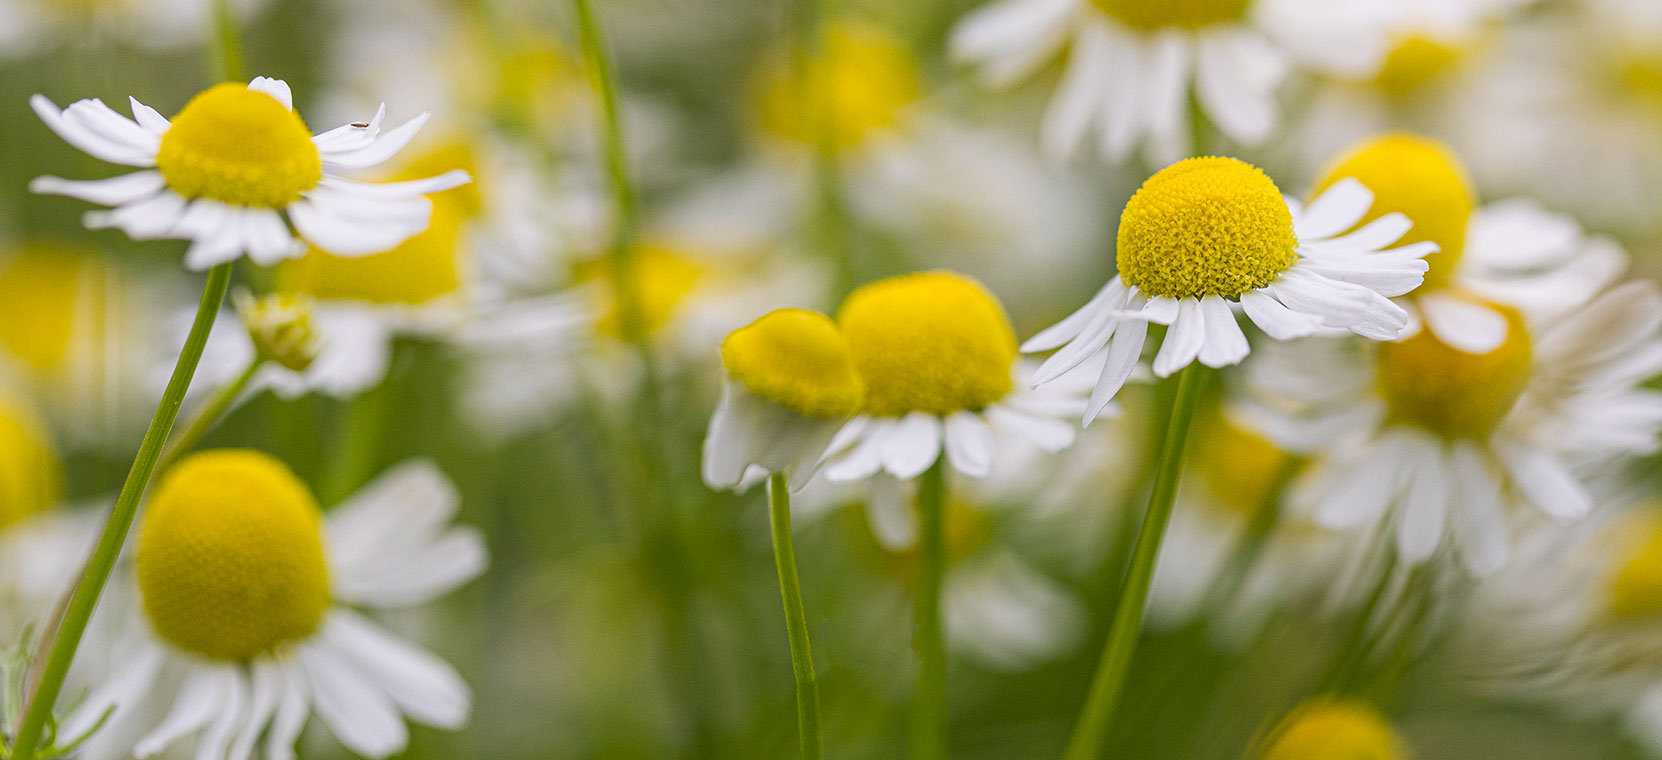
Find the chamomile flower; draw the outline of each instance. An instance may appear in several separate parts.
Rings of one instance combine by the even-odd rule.
[[[1332,758],[1351,758],[1373,760],[1407,760],[1413,755],[1408,746],[1379,711],[1369,704],[1352,699],[1318,698],[1303,702],[1285,717],[1266,737],[1260,750],[1252,755],[1267,760],[1328,760]]]
[[[704,445],[702,478],[711,488],[732,489],[745,484],[747,471],[789,474],[792,487],[801,487],[812,475],[833,434],[861,409],[865,391],[846,340],[833,322],[820,313],[797,309],[780,309],[730,334],[722,343],[721,354],[725,375],[721,400],[712,417]]]
[[[1141,144],[1158,164],[1185,157],[1190,140],[1189,108],[1191,91],[1209,120],[1234,141],[1251,145],[1270,137],[1278,119],[1277,91],[1294,66],[1361,75],[1375,70],[1384,51],[1385,33],[1374,3],[1358,0],[1315,2],[1293,0],[998,0],[972,13],[954,29],[950,46],[955,57],[978,65],[987,83],[1000,87],[1025,78],[1061,52],[1068,62],[1042,126],[1042,143],[1052,155],[1070,156],[1092,141],[1109,160],[1122,160]]]
[[[1250,423],[1288,450],[1321,454],[1316,466],[1294,486],[1293,506],[1333,529],[1389,527],[1403,559],[1412,564],[1430,560],[1450,533],[1464,567],[1475,574],[1491,573],[1509,554],[1509,525],[1530,510],[1567,522],[1584,516],[1592,506],[1586,477],[1591,468],[1656,450],[1662,423],[1662,396],[1640,385],[1662,370],[1662,291],[1640,281],[1615,288],[1569,316],[1535,325],[1516,310],[1488,303],[1509,322],[1502,345],[1480,354],[1450,346],[1429,329],[1397,342],[1363,345],[1338,339],[1317,339],[1288,345],[1264,357],[1249,377],[1259,399],[1250,412]]]
[[[202,758],[293,758],[294,745],[310,714],[318,717],[345,747],[365,757],[384,757],[402,751],[408,740],[405,719],[449,729],[465,724],[472,704],[469,688],[446,663],[386,631],[358,610],[406,608],[422,605],[475,577],[487,560],[480,535],[449,524],[457,505],[455,490],[434,467],[418,461],[391,470],[325,517],[307,488],[283,464],[260,452],[223,450],[200,453],[185,459],[162,479],[143,517],[136,542],[135,575],[142,620],[132,620],[121,646],[131,652],[65,721],[66,730],[91,727],[108,711],[107,722],[82,755],[91,758],[153,755],[187,741]]]
[[[1368,214],[1374,195],[1358,181],[1341,181],[1321,194],[1307,207],[1282,196],[1273,181],[1259,169],[1232,158],[1208,157],[1183,160],[1156,173],[1133,195],[1121,217],[1118,235],[1118,273],[1084,308],[1025,342],[1023,352],[1059,349],[1035,373],[1034,384],[1049,383],[1106,349],[1106,360],[1085,415],[1087,425],[1108,404],[1137,365],[1150,323],[1170,326],[1152,366],[1155,376],[1166,377],[1197,360],[1211,368],[1237,364],[1250,349],[1231,304],[1238,301],[1248,318],[1272,338],[1285,341],[1327,329],[1347,330],[1375,340],[1393,340],[1409,325],[1408,314],[1388,299],[1417,288],[1429,267],[1423,258],[1438,248],[1425,240],[1386,250],[1415,224],[1398,212],[1357,225]]]
[[[945,270],[890,277],[854,290],[839,310],[838,318],[867,391],[861,415],[849,423],[832,442],[825,474],[833,482],[859,482],[881,474],[905,481],[921,475],[944,454],[953,469],[975,478],[987,477],[999,455],[1002,440],[1029,442],[1054,453],[1072,444],[1075,432],[1057,418],[1080,413],[1084,398],[1072,384],[1064,383],[1052,392],[1030,391],[1025,381],[1029,370],[1019,361],[1013,330],[1000,302],[976,281]]]
[[[1364,140],[1336,158],[1317,183],[1320,190],[1346,179],[1357,180],[1374,192],[1374,204],[1364,223],[1386,213],[1399,212],[1414,220],[1414,226],[1400,242],[1433,242],[1439,249],[1425,258],[1430,265],[1423,286],[1399,302],[1414,316],[1408,335],[1426,326],[1443,342],[1471,353],[1486,353],[1499,347],[1506,338],[1507,322],[1504,312],[1485,307],[1487,301],[1518,310],[1534,321],[1553,319],[1583,304],[1613,282],[1626,266],[1626,254],[1610,238],[1586,235],[1574,219],[1548,211],[1526,198],[1509,199],[1479,208],[1464,166],[1446,144],[1410,133],[1388,133]]]
[[[467,173],[459,171],[409,181],[371,185],[343,178],[338,172],[380,165],[408,144],[428,118],[425,114],[381,135],[384,107],[368,122],[356,122],[313,136],[293,110],[290,88],[284,81],[259,76],[246,87],[231,83],[217,84],[194,97],[171,121],[133,99],[133,119],[124,117],[96,99],[80,100],[61,110],[43,96],[35,95],[30,104],[45,124],[70,144],[103,161],[145,169],[105,180],[75,181],[45,175],[31,182],[33,192],[65,195],[114,208],[87,214],[89,228],[119,228],[135,239],[179,238],[192,241],[184,265],[199,271],[247,255],[256,263],[268,265],[303,253],[302,240],[345,256],[385,251],[427,228],[432,207],[424,195],[467,183]]]

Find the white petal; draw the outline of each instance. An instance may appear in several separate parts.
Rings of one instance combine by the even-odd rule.
[[[1295,231],[1300,241],[1315,241],[1333,237],[1354,227],[1366,214],[1372,204],[1373,194],[1358,179],[1347,177],[1336,182],[1313,201],[1300,214],[1295,216]]]
[[[1167,377],[1191,363],[1197,358],[1206,341],[1206,323],[1199,300],[1192,298],[1185,298],[1178,301],[1179,312],[1169,329],[1153,364],[1153,371],[1157,377]]]
[[[361,256],[390,250],[427,228],[431,212],[431,202],[423,196],[396,203],[355,204],[339,193],[319,189],[311,192],[308,197],[288,207],[290,219],[303,238],[324,250],[340,256]]]
[[[1585,516],[1591,508],[1591,496],[1565,464],[1550,452],[1535,447],[1508,445],[1497,445],[1494,450],[1516,486],[1541,512],[1561,520],[1574,520]]]
[[[1282,341],[1310,336],[1319,330],[1323,320],[1318,316],[1293,311],[1262,289],[1242,293],[1241,302],[1246,315],[1271,338]]]
[[[1441,542],[1446,516],[1449,482],[1444,470],[1444,457],[1441,444],[1428,436],[1416,435],[1411,438],[1407,455],[1408,470],[1406,474],[1408,480],[1397,528],[1398,545],[1404,560],[1411,564],[1419,564],[1434,554]]]
[[[248,90],[264,93],[274,98],[287,110],[293,111],[292,93],[289,86],[284,80],[258,76],[253,79],[248,86]]]
[[[1106,284],[1082,307],[1051,327],[1047,328],[1023,343],[1020,350],[1024,353],[1035,353],[1057,348],[1071,341],[1084,332],[1087,326],[1094,321],[1098,311],[1105,309],[1123,309],[1129,293],[1117,275]]]
[[[419,722],[441,728],[456,729],[465,724],[471,712],[472,697],[470,689],[451,666],[429,653],[389,634],[358,614],[338,608],[324,622],[324,635],[347,656],[360,671],[390,697],[404,713]]]
[[[134,754],[140,758],[153,756],[181,737],[200,729],[216,716],[224,703],[229,699],[235,676],[230,667],[220,666],[194,666],[181,685],[168,716],[153,730],[140,739],[134,747]]]
[[[1102,65],[1109,44],[1106,32],[1099,24],[1091,23],[1080,30],[1070,54],[1070,60],[1042,122],[1041,145],[1049,156],[1064,158],[1073,154],[1099,111],[1113,70]]]
[[[1257,144],[1269,136],[1277,120],[1277,108],[1274,91],[1285,72],[1285,65],[1278,53],[1262,39],[1249,33],[1213,33],[1202,34],[1199,39],[1196,82],[1198,98],[1213,121],[1225,135],[1242,144]]]
[[[303,727],[309,711],[307,692],[308,685],[304,677],[303,667],[295,660],[289,660],[279,665],[281,679],[279,703],[267,734],[265,748],[267,760],[295,760],[294,748]]]
[[[136,98],[129,96],[131,110],[136,121],[144,128],[159,135],[164,134],[171,125],[169,120],[162,116],[154,109],[140,102]]]
[[[90,229],[118,228],[137,241],[162,238],[170,235],[186,210],[186,199],[170,191],[165,191],[156,195],[129,203],[109,211],[90,211],[84,217],[86,226]]]
[[[375,200],[405,200],[423,195],[440,192],[467,184],[473,180],[466,171],[456,169],[431,177],[414,180],[372,183],[357,182],[333,176],[325,176],[318,185],[350,195]]]
[[[229,685],[224,694],[223,702],[216,707],[216,715],[196,743],[196,760],[220,760],[225,757],[235,733],[244,722],[249,700],[249,692],[247,680],[240,669],[229,668]]]
[[[1507,526],[1500,504],[1500,484],[1471,443],[1459,442],[1454,445],[1450,462],[1453,491],[1451,498],[1455,536],[1461,547],[1462,559],[1469,571],[1478,576],[1483,576],[1500,568],[1505,561],[1509,546]]]
[[[896,422],[880,453],[885,470],[902,480],[910,480],[922,474],[939,458],[942,448],[942,427],[940,418],[926,413],[913,412]]]
[[[1068,423],[1015,410],[996,403],[985,411],[986,417],[996,430],[1018,436],[1051,453],[1060,452],[1072,444],[1076,437],[1076,429]]]
[[[906,498],[900,481],[885,473],[880,473],[871,479],[867,504],[867,519],[873,530],[874,536],[882,546],[892,551],[904,550],[916,543],[918,532],[917,516]]]
[[[30,182],[29,189],[32,193],[61,195],[109,206],[117,206],[152,196],[165,188],[165,182],[159,171],[141,171],[101,180],[77,181],[50,176],[39,177]]]
[[[139,167],[153,167],[160,138],[132,122],[128,122],[143,138],[114,129],[93,129],[88,124],[100,124],[102,112],[115,113],[98,101],[79,101],[61,111],[49,100],[39,94],[30,99],[30,105],[49,128],[74,147],[106,162]],[[71,114],[78,114],[79,118],[70,118]]]
[[[408,733],[403,720],[390,697],[359,673],[355,666],[322,642],[315,642],[299,649],[298,655],[309,683],[315,712],[342,744],[352,751],[370,758],[383,758],[403,750],[407,743]]]
[[[284,676],[279,666],[268,657],[255,660],[250,666],[249,690],[250,694],[249,709],[230,749],[230,759],[235,760],[245,760],[253,757],[254,749],[260,737],[276,712],[285,690]]]
[[[746,440],[749,426],[741,420],[736,395],[745,392],[729,379],[724,381],[723,392],[712,416],[703,445],[701,473],[706,486],[718,490],[731,490],[738,485],[748,464],[749,447]]]
[[[970,476],[980,478],[990,474],[994,452],[994,441],[993,430],[981,416],[967,411],[958,411],[945,418],[944,438],[945,448],[949,463],[958,471]]]
[[[319,146],[320,153],[326,168],[360,169],[375,166],[393,157],[411,141],[431,116],[427,112],[375,138],[370,144],[352,150],[332,150]]]
[[[1117,331],[1117,337],[1110,346],[1098,383],[1094,388],[1083,423],[1087,426],[1107,407],[1134,370],[1141,355],[1147,332],[1147,323],[1133,319]]]
[[[1490,307],[1441,293],[1430,293],[1418,299],[1426,324],[1439,340],[1451,347],[1470,354],[1483,355],[1495,350],[1505,342],[1509,328],[1506,317]]]
[[[1201,299],[1200,306],[1204,316],[1205,341],[1198,355],[1199,360],[1206,366],[1217,368],[1237,364],[1246,357],[1249,351],[1249,345],[1227,302],[1218,295],[1207,295]]]

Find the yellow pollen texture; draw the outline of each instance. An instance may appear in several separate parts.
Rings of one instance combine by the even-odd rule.
[[[1233,297],[1268,284],[1297,260],[1297,243],[1289,208],[1274,182],[1258,168],[1233,158],[1203,157],[1180,161],[1151,176],[1131,198],[1121,216],[1118,237],[1118,271],[1123,280],[1148,295],[1178,298],[1214,295]]]
[[[864,390],[846,340],[835,323],[823,314],[800,309],[781,309],[769,313],[747,326],[733,332],[722,342],[721,353],[724,366],[731,377],[752,392],[806,417],[831,418],[851,416],[859,412],[864,398]]]
[[[809,63],[806,80],[779,72],[767,80],[761,94],[760,114],[763,128],[776,135],[804,142],[815,142],[821,138],[817,124],[831,124],[829,138],[837,148],[853,148],[874,133],[898,126],[906,108],[923,96],[922,78],[918,63],[904,43],[877,26],[840,21],[827,31],[824,55]],[[827,111],[822,118],[805,118],[821,110]]]
[[[1198,430],[1192,462],[1197,462],[1201,475],[1214,502],[1249,519],[1261,510],[1276,486],[1276,482],[1291,457],[1263,437],[1233,424],[1220,412],[1211,416]]]
[[[236,450],[201,452],[182,461],[163,478],[144,515],[137,546],[137,572],[144,608],[156,633],[179,648],[215,660],[244,662],[313,633],[330,603],[320,510],[306,486],[282,463],[264,453]]]
[[[1366,140],[1342,155],[1324,171],[1311,196],[1315,196],[1343,178],[1356,178],[1374,194],[1373,205],[1358,226],[1395,211],[1405,214],[1414,225],[1396,244],[1405,245],[1423,241],[1434,241],[1441,250],[1425,257],[1430,267],[1420,292],[1424,293],[1448,287],[1464,247],[1468,221],[1475,207],[1475,195],[1465,170],[1451,150],[1440,142],[1411,133],[1389,133]]]
[[[1367,704],[1350,700],[1323,700],[1306,703],[1297,708],[1275,729],[1260,756],[1263,760],[1406,760],[1410,755],[1407,747],[1377,710]]]
[[[45,427],[28,408],[9,399],[0,398],[0,532],[24,519],[50,509],[61,495],[63,484],[62,467]]]
[[[896,417],[915,412],[944,415],[963,410],[977,411],[1007,396],[1013,385],[1012,370],[1018,353],[1014,332],[1000,302],[978,282],[951,272],[936,271],[892,277],[865,285],[848,295],[837,316],[849,343],[855,364],[866,385],[866,412],[875,416]]]
[[[1508,336],[1500,346],[1486,354],[1471,354],[1445,344],[1428,327],[1406,340],[1379,344],[1376,380],[1392,422],[1417,426],[1449,439],[1488,437],[1509,413],[1527,385],[1532,366],[1532,342],[1519,312],[1499,305],[1484,304],[1507,317]]]
[[[56,369],[65,362],[78,331],[95,331],[103,326],[105,301],[102,288],[107,282],[108,273],[102,262],[93,254],[52,245],[34,244],[22,248],[0,265],[0,316],[0,346],[34,370],[44,372]]]
[[[299,116],[268,95],[235,83],[220,83],[197,95],[179,112],[161,141],[156,163],[170,189],[188,198],[206,198],[238,206],[277,209],[299,200],[301,193],[316,186],[322,176],[321,157],[311,140],[312,136]]]
[[[1610,536],[1612,541],[1625,543],[1625,550],[1614,565],[1608,583],[1608,612],[1617,619],[1629,621],[1662,617],[1662,510],[1654,506],[1620,518]]]
[[[1150,31],[1173,27],[1196,29],[1216,24],[1240,20],[1244,17],[1252,0],[1091,0],[1095,6],[1121,23],[1135,29]]]

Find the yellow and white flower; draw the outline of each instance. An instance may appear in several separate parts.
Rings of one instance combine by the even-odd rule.
[[[1366,758],[1370,760],[1409,760],[1414,753],[1378,709],[1367,703],[1348,698],[1316,698],[1300,703],[1268,733],[1259,749],[1250,755],[1265,760],[1328,760],[1332,758]]]
[[[1283,196],[1269,177],[1253,166],[1231,158],[1207,157],[1183,160],[1156,173],[1133,195],[1122,215],[1118,235],[1118,274],[1083,308],[1022,344],[1026,353],[1060,348],[1034,374],[1035,385],[1050,382],[1106,350],[1106,360],[1084,418],[1087,424],[1111,401],[1138,363],[1150,323],[1170,326],[1152,366],[1155,376],[1166,377],[1197,360],[1210,368],[1237,364],[1251,349],[1231,307],[1237,301],[1249,319],[1275,340],[1287,340],[1338,328],[1379,341],[1397,338],[1409,324],[1408,314],[1390,300],[1419,286],[1429,267],[1424,258],[1438,247],[1425,240],[1387,249],[1415,224],[1398,212],[1365,221],[1375,196],[1360,182],[1341,179],[1307,206]]]
[[[458,504],[455,490],[435,467],[419,460],[396,467],[325,516],[307,488],[279,461],[258,452],[223,450],[191,455],[163,477],[138,529],[133,575],[142,612],[129,618],[124,640],[115,646],[128,653],[64,722],[74,736],[110,714],[104,726],[81,751],[86,758],[150,756],[189,740],[203,758],[289,758],[309,715],[316,715],[346,748],[366,757],[385,757],[403,750],[408,740],[405,719],[445,728],[459,728],[470,716],[471,690],[445,662],[385,631],[358,610],[413,608],[429,602],[480,574],[488,560],[482,539],[474,530],[450,525]]]
[[[1030,391],[1027,381],[1031,369],[1019,361],[1013,330],[999,301],[976,281],[945,270],[896,276],[862,286],[847,298],[837,315],[867,390],[863,412],[838,433],[827,455],[826,477],[835,482],[859,482],[881,474],[911,481],[935,464],[943,451],[952,469],[975,478],[987,477],[1000,453],[1001,440],[1026,441],[1054,454],[1072,444],[1076,431],[1058,418],[1079,414],[1083,409],[1083,391],[1077,382],[1065,382],[1047,391]]]
[[[1294,66],[1363,76],[1376,69],[1385,50],[1385,29],[1376,3],[1360,0],[1336,2],[1284,0],[999,0],[976,11],[959,23],[950,40],[954,57],[979,65],[986,82],[999,87],[1025,78],[1060,53],[1067,57],[1066,69],[1043,122],[1042,143],[1051,154],[1067,157],[1089,140],[1109,159],[1119,162],[1141,144],[1157,164],[1189,156],[1191,92],[1210,121],[1226,136],[1242,144],[1260,143],[1271,135],[1278,120],[1277,91]]]
[[[1662,395],[1641,385],[1662,370],[1662,293],[1651,283],[1635,282],[1616,287],[1569,316],[1538,324],[1529,323],[1518,311],[1488,303],[1508,319],[1506,338],[1500,346],[1478,355],[1449,345],[1428,329],[1399,342],[1365,345],[1333,339],[1315,339],[1278,348],[1255,366],[1249,379],[1260,399],[1250,407],[1249,422],[1287,450],[1321,455],[1317,466],[1295,486],[1293,505],[1326,526],[1344,530],[1389,525],[1401,556],[1411,564],[1431,559],[1451,532],[1460,558],[1471,573],[1482,574],[1498,569],[1509,553],[1509,523],[1531,509],[1566,522],[1584,516],[1592,506],[1586,475],[1592,467],[1657,450],[1662,429]]]
[[[362,255],[389,249],[427,228],[433,205],[423,196],[468,182],[467,173],[458,171],[416,180],[371,185],[346,179],[338,172],[381,165],[409,143],[428,119],[425,113],[381,135],[385,106],[368,122],[356,122],[313,136],[293,110],[291,91],[284,81],[259,76],[245,88],[232,83],[217,84],[194,97],[171,121],[132,98],[133,119],[126,118],[96,99],[80,100],[61,110],[39,94],[30,103],[45,124],[70,144],[101,160],[145,170],[102,180],[79,181],[43,176],[30,183],[34,192],[65,195],[114,208],[87,214],[89,228],[119,228],[135,239],[179,238],[193,241],[185,257],[186,268],[201,270],[247,255],[256,263],[269,265],[302,254],[305,241],[342,255]]]
[[[1618,244],[1605,236],[1588,236],[1574,219],[1548,211],[1526,198],[1509,199],[1479,208],[1464,166],[1445,144],[1419,135],[1395,131],[1361,141],[1334,160],[1316,184],[1319,190],[1345,179],[1357,180],[1374,192],[1374,206],[1364,221],[1395,211],[1415,220],[1414,228],[1400,242],[1433,242],[1439,249],[1426,257],[1430,267],[1422,286],[1400,302],[1414,318],[1406,335],[1416,334],[1423,324],[1442,341],[1469,353],[1488,353],[1506,340],[1507,318],[1503,311],[1484,307],[1485,301],[1520,311],[1532,322],[1554,319],[1584,304],[1615,281],[1626,267],[1627,257]]]
[[[830,440],[845,423],[862,409],[865,391],[847,342],[833,321],[819,313],[798,309],[782,309],[771,312],[729,335],[720,346],[725,374],[721,399],[712,417],[704,444],[702,473],[705,484],[716,489],[736,489],[756,481],[746,475],[788,473],[793,488],[800,488],[814,474]]]

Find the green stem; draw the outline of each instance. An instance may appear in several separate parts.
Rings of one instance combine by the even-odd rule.
[[[842,190],[842,170],[837,142],[836,113],[829,86],[816,86],[814,67],[816,61],[829,65],[826,59],[825,31],[827,15],[824,0],[799,0],[794,51],[794,69],[800,92],[800,108],[813,155],[813,207],[812,232],[817,246],[830,261],[835,271],[833,296],[839,298],[848,293],[857,282],[856,255],[852,217]]]
[[[242,42],[231,0],[214,0],[212,17],[217,43],[214,53],[214,63],[225,81],[238,82],[248,79],[244,60]]]
[[[254,358],[243,372],[229,384],[218,391],[212,399],[204,405],[181,433],[170,441],[160,458],[157,470],[164,473],[183,456],[189,453],[211,429],[218,423],[238,397],[242,394],[264,363],[261,358]]]
[[[400,351],[395,347],[387,379],[378,387],[367,389],[349,401],[343,411],[345,418],[339,425],[332,455],[319,495],[325,505],[335,505],[349,497],[357,487],[361,485],[374,465],[386,423],[393,390],[393,379],[400,364]]]
[[[793,545],[788,484],[785,474],[770,475],[768,489],[773,545],[783,601],[797,693],[800,751],[801,760],[820,760],[823,756],[818,689]]]
[[[946,654],[941,612],[946,546],[946,488],[943,456],[918,479],[917,494],[919,521],[918,553],[919,573],[915,610],[916,644],[920,657],[920,672],[914,707],[914,722],[912,726],[913,760],[942,760],[947,757],[947,715]]]
[[[1178,373],[1176,394],[1168,427],[1164,437],[1152,492],[1103,652],[1084,710],[1064,754],[1065,760],[1095,760],[1099,758],[1137,645],[1155,564],[1175,500],[1190,423],[1204,383],[1204,366],[1192,363]]]
[[[50,654],[14,742],[12,760],[31,760],[97,602],[116,562],[168,436],[175,421],[228,287],[232,264],[226,263],[209,270],[196,316],[177,363],[108,520],[82,574],[51,647]]]
[[[1320,682],[1320,689],[1341,691],[1345,690],[1366,661],[1368,652],[1367,639],[1372,622],[1387,594],[1398,560],[1393,537],[1387,533],[1382,535],[1385,558],[1375,585],[1354,618],[1350,627],[1338,648],[1333,666]]]

